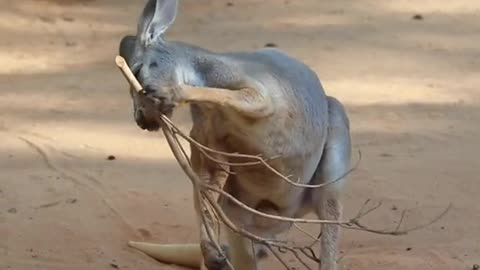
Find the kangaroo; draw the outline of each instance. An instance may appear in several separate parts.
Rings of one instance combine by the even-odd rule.
[[[149,0],[140,16],[136,36],[124,36],[119,45],[120,55],[124,57],[144,89],[147,96],[156,102],[156,110],[170,117],[177,106],[182,103],[190,104],[193,126],[190,135],[202,144],[218,150],[270,157],[279,157],[269,161],[270,165],[285,175],[293,175],[302,184],[321,184],[343,176],[350,166],[351,146],[349,121],[343,105],[333,97],[327,96],[315,72],[306,65],[275,48],[265,48],[250,52],[217,53],[192,45],[179,42],[167,41],[164,34],[176,19],[178,0]],[[341,192],[346,178],[318,189],[293,186],[262,166],[233,166],[229,169],[234,174],[228,174],[207,160],[192,146],[191,159],[193,168],[201,178],[210,181],[217,177],[225,179],[224,190],[247,205],[262,212],[289,217],[300,217],[312,211],[321,219],[338,220],[342,215]],[[224,212],[238,226],[260,236],[270,238],[290,228],[290,223],[268,220],[255,216],[227,200],[220,198],[219,202]],[[226,229],[229,258],[236,270],[246,270],[257,269],[257,255],[250,241]],[[320,242],[320,270],[337,270],[336,254],[339,237],[339,225],[323,224]],[[133,99],[134,117],[139,127],[151,131],[159,130],[159,123],[151,116],[155,114]],[[210,270],[227,269],[227,265],[211,254],[205,234],[205,228],[199,228],[203,258],[202,267]],[[240,160],[228,160],[235,163]]]

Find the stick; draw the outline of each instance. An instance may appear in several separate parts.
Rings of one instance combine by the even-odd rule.
[[[144,89],[143,88],[135,77],[128,65],[125,59],[121,56],[116,56],[115,61],[115,63],[131,86],[132,87],[134,88],[136,92],[140,92]]]

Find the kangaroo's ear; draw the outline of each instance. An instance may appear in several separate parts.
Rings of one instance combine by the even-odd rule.
[[[128,65],[130,66],[132,63],[135,46],[136,41],[137,37],[136,36],[126,35],[128,36],[124,36],[120,42],[119,49],[119,55],[123,57],[127,62]]]
[[[148,46],[157,41],[161,39],[161,35],[166,32],[166,31],[176,18],[178,2],[177,0],[149,0],[146,5],[142,14],[139,21],[138,28],[138,34],[143,45]]]

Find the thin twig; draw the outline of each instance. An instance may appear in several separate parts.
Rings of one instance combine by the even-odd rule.
[[[311,238],[314,242],[316,242],[320,239],[314,236],[310,233],[301,227],[301,226],[294,222],[293,225],[296,228],[304,234]]]
[[[296,249],[294,248],[288,248],[287,250],[295,256],[295,257],[306,269],[311,270],[313,269],[304,261],[304,260],[298,253]],[[280,252],[280,249],[279,250]]]
[[[401,216],[395,229],[395,231],[399,231],[402,224],[407,211],[406,208],[404,211],[403,209]]]
[[[305,247],[301,248],[298,248],[304,255],[313,261],[320,263],[320,260],[313,250],[312,247]]]
[[[320,231],[318,235],[314,241],[309,245],[307,246],[310,248],[312,248],[320,239],[322,235],[322,231]]]
[[[288,265],[285,261],[271,245],[267,244],[266,245],[266,246],[270,251],[283,266],[288,270],[292,269],[292,268],[288,266]]]
[[[176,133],[194,145],[198,147],[201,152],[204,153],[207,151],[222,155],[229,157],[254,159],[258,161],[252,162],[234,163],[216,159],[211,156],[207,154],[206,156],[213,161],[221,164],[233,166],[250,166],[262,164],[272,172],[288,183],[296,187],[309,188],[321,188],[339,181],[347,176],[357,168],[362,158],[362,155],[360,151],[358,151],[359,158],[354,166],[345,172],[340,176],[332,180],[319,184],[311,185],[313,184],[305,184],[299,183],[299,178],[296,182],[289,179],[289,177],[284,175],[278,171],[266,162],[280,157],[274,157],[266,160],[258,156],[234,153],[229,153],[212,149],[203,145],[199,143],[189,136],[183,133],[180,129],[176,128],[172,122],[166,116],[162,115],[162,120],[166,122],[172,126]]]
[[[353,220],[357,220],[362,218],[366,216],[370,213],[382,206],[382,202],[377,203],[376,205],[366,210],[365,210],[371,199],[367,199],[362,205],[356,216],[353,219]]]
[[[429,226],[438,221],[446,215],[451,209],[453,205],[450,203],[446,209],[440,214],[428,222],[427,223],[411,227],[412,228],[401,230],[407,233],[413,231],[417,230],[422,229]]]

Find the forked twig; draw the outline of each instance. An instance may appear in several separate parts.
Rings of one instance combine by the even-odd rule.
[[[162,117],[163,121],[171,125],[174,132],[192,144],[196,146],[198,150],[205,154],[205,156],[211,160],[220,164],[228,165],[233,166],[249,166],[258,165],[262,164],[268,169],[283,180],[292,185],[296,187],[307,188],[321,188],[339,181],[347,176],[356,169],[362,158],[361,152],[359,150],[358,153],[359,157],[355,165],[338,177],[320,184],[304,184],[293,181],[289,178],[292,176],[286,176],[281,173],[269,164],[267,162],[279,158],[278,156],[266,159],[262,158],[261,155],[250,155],[235,153],[231,153],[215,150],[205,146],[199,143],[189,136],[185,134],[179,129],[175,126],[171,120],[166,117]],[[250,162],[236,163],[228,162],[220,160],[214,158],[210,155],[206,153],[207,151],[224,156],[229,157],[252,159],[257,161]]]

